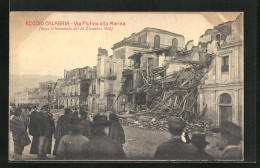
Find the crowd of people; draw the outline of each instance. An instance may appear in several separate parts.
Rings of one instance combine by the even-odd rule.
[[[125,134],[123,128],[120,123],[118,117],[115,113],[110,113],[109,115],[97,113],[93,118],[89,119],[87,111],[82,108],[79,113],[76,109],[64,108],[64,115],[60,116],[55,124],[53,116],[47,106],[43,106],[39,111],[35,106],[32,110],[30,107],[20,107],[11,112],[10,121],[10,130],[12,131],[14,144],[14,160],[20,160],[25,146],[31,144],[30,153],[37,155],[38,160],[49,160],[47,154],[52,154],[58,160],[123,160],[127,159],[123,148],[125,141]],[[242,136],[240,127],[233,123],[228,121],[222,122],[219,128],[212,129],[212,131],[219,134],[218,148],[222,151],[219,158],[214,158],[207,153],[204,149],[210,143],[206,141],[206,134],[194,133],[190,140],[188,133],[183,131],[187,124],[182,118],[176,117],[171,117],[168,123],[169,131],[172,135],[171,139],[164,143],[160,144],[157,148],[153,159],[160,160],[194,160],[198,161],[203,160],[209,161],[218,160],[243,160],[241,142]],[[55,140],[54,148],[52,152],[52,136]],[[31,142],[29,135],[33,137]]]

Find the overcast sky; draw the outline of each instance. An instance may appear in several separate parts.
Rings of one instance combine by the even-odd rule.
[[[132,33],[141,31],[144,27],[150,27],[162,29],[183,35],[185,38],[185,43],[190,40],[194,40],[194,44],[197,45],[199,37],[208,29],[214,26],[227,21],[236,19],[240,12],[230,13],[226,12],[222,13],[149,13],[132,13],[124,12],[125,13],[112,12],[108,13],[94,12],[11,12],[10,17],[10,75],[17,75],[37,74],[42,75],[55,75],[63,77],[64,69],[70,70],[76,68],[87,66],[95,66],[97,63],[97,57],[98,47],[106,48],[111,56],[112,54],[111,46],[115,43],[120,41],[125,37],[129,37]],[[34,20],[51,21],[92,21],[99,22],[106,21],[125,22],[125,26],[115,26],[112,31],[101,30],[77,31],[68,31],[64,30],[56,31],[39,31],[39,27],[35,26],[26,26],[25,22]],[[74,27],[72,26],[59,26],[62,27]]]

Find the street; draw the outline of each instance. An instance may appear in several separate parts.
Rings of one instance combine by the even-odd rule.
[[[137,128],[132,127],[124,126],[124,129],[126,138],[126,142],[123,147],[127,158],[127,160],[152,160],[154,154],[158,145],[168,140],[171,136],[169,132],[165,131],[149,130]],[[211,136],[206,139],[211,143],[208,147],[207,145],[206,151],[213,156],[217,157],[218,151],[216,150],[211,150],[211,147],[215,145],[215,141],[214,137]],[[36,155],[33,155],[29,154],[31,145],[29,145],[25,147],[22,158],[24,160],[35,160],[37,159]],[[10,156],[14,155],[13,154],[13,143],[12,136],[10,136],[10,143],[9,147],[10,151]],[[48,155],[49,158],[54,159],[53,155]],[[52,146],[54,146],[54,138],[53,141]],[[32,139],[31,135],[30,138]]]

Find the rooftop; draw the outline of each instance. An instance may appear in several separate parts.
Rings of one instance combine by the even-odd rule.
[[[126,41],[130,39],[134,36],[141,34],[145,32],[154,32],[158,33],[165,34],[173,36],[176,36],[184,38],[184,36],[182,35],[171,32],[164,30],[156,28],[153,28],[147,27],[145,28],[139,32],[137,33],[132,33],[132,35],[114,44],[112,48],[113,49],[123,46],[123,44],[126,45],[130,45],[136,47],[140,47],[145,48],[149,47],[145,44],[141,44],[137,43],[136,45],[133,41],[131,44],[128,44],[129,42],[126,43]]]

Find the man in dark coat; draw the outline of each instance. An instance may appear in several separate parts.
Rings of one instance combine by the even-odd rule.
[[[215,159],[212,156],[205,152],[204,148],[210,143],[205,140],[205,134],[193,134],[192,136],[191,143],[197,148],[197,152],[193,159],[197,161],[197,160],[200,161],[202,160],[207,161],[211,161]]]
[[[65,115],[63,115],[58,119],[54,135],[55,140],[56,139],[53,152],[53,155],[57,155],[56,154],[59,144],[60,140],[62,137],[63,136],[69,133],[69,125],[71,117],[71,114],[72,112],[70,108],[66,108],[64,114]]]
[[[189,144],[184,143],[181,138],[182,133],[184,128],[186,127],[186,123],[182,118],[176,117],[171,117],[168,124],[169,126],[169,131],[172,135],[172,138],[167,142],[161,144],[157,149],[154,156],[155,159],[166,160],[192,160],[196,152],[196,151],[195,147]]]
[[[242,132],[241,127],[233,123],[228,121],[225,121],[221,123],[219,128],[214,128],[212,131],[216,133],[220,133],[219,137],[218,147],[219,145],[219,150],[222,150],[219,160],[241,161],[243,160],[242,147],[241,142],[242,136]]]
[[[81,124],[79,123],[72,123],[74,124],[70,124],[70,133],[66,135],[63,136],[60,141],[57,152],[56,159],[61,160],[81,160],[82,158],[82,152],[84,149],[84,147],[83,146],[89,141],[88,138],[82,135],[81,126]]]
[[[33,136],[30,152],[30,154],[38,154],[38,146],[39,138],[41,134],[40,126],[40,122],[42,114],[41,114],[42,112],[37,110],[37,107],[35,106],[33,111],[31,112],[30,116],[29,131],[29,135],[32,135]]]
[[[72,115],[71,119],[71,123],[80,123],[80,117],[79,119],[77,108]]]
[[[42,117],[40,121],[40,127],[41,135],[39,138],[39,158],[41,160],[49,159],[47,156],[47,154],[51,154],[52,140],[52,134],[54,134],[55,130],[55,126],[53,116],[49,111],[48,107],[42,107],[43,113],[41,113],[42,115]]]
[[[91,139],[93,137],[91,129],[92,125],[91,121],[87,119],[88,114],[85,110],[81,110],[80,113],[81,117],[80,115],[80,121],[81,119],[80,123],[82,128],[82,132],[83,136],[85,136],[89,139]]]
[[[108,137],[114,140],[120,144],[121,146],[123,146],[121,145],[125,143],[125,136],[123,128],[119,122],[119,120],[116,114],[112,113],[109,116],[110,125],[109,126],[109,132]]]
[[[107,133],[105,132],[105,128],[108,133],[109,120],[108,122],[106,115],[99,115],[95,117],[94,118],[93,122],[94,130],[94,138],[84,145],[83,150],[84,148],[83,154],[82,152],[83,159],[94,160],[106,160],[123,159],[125,158],[125,154],[122,148],[118,143],[111,139],[107,137]]]
[[[26,106],[24,106],[23,105],[22,110],[21,118],[25,126],[26,129],[26,131],[29,126],[29,120],[30,122],[29,117],[30,119],[29,115],[31,108]]]
[[[29,145],[31,142],[25,127],[23,122],[20,117],[22,111],[19,107],[10,118],[10,129],[12,132],[14,144],[14,159],[16,160],[20,160],[25,146]]]

